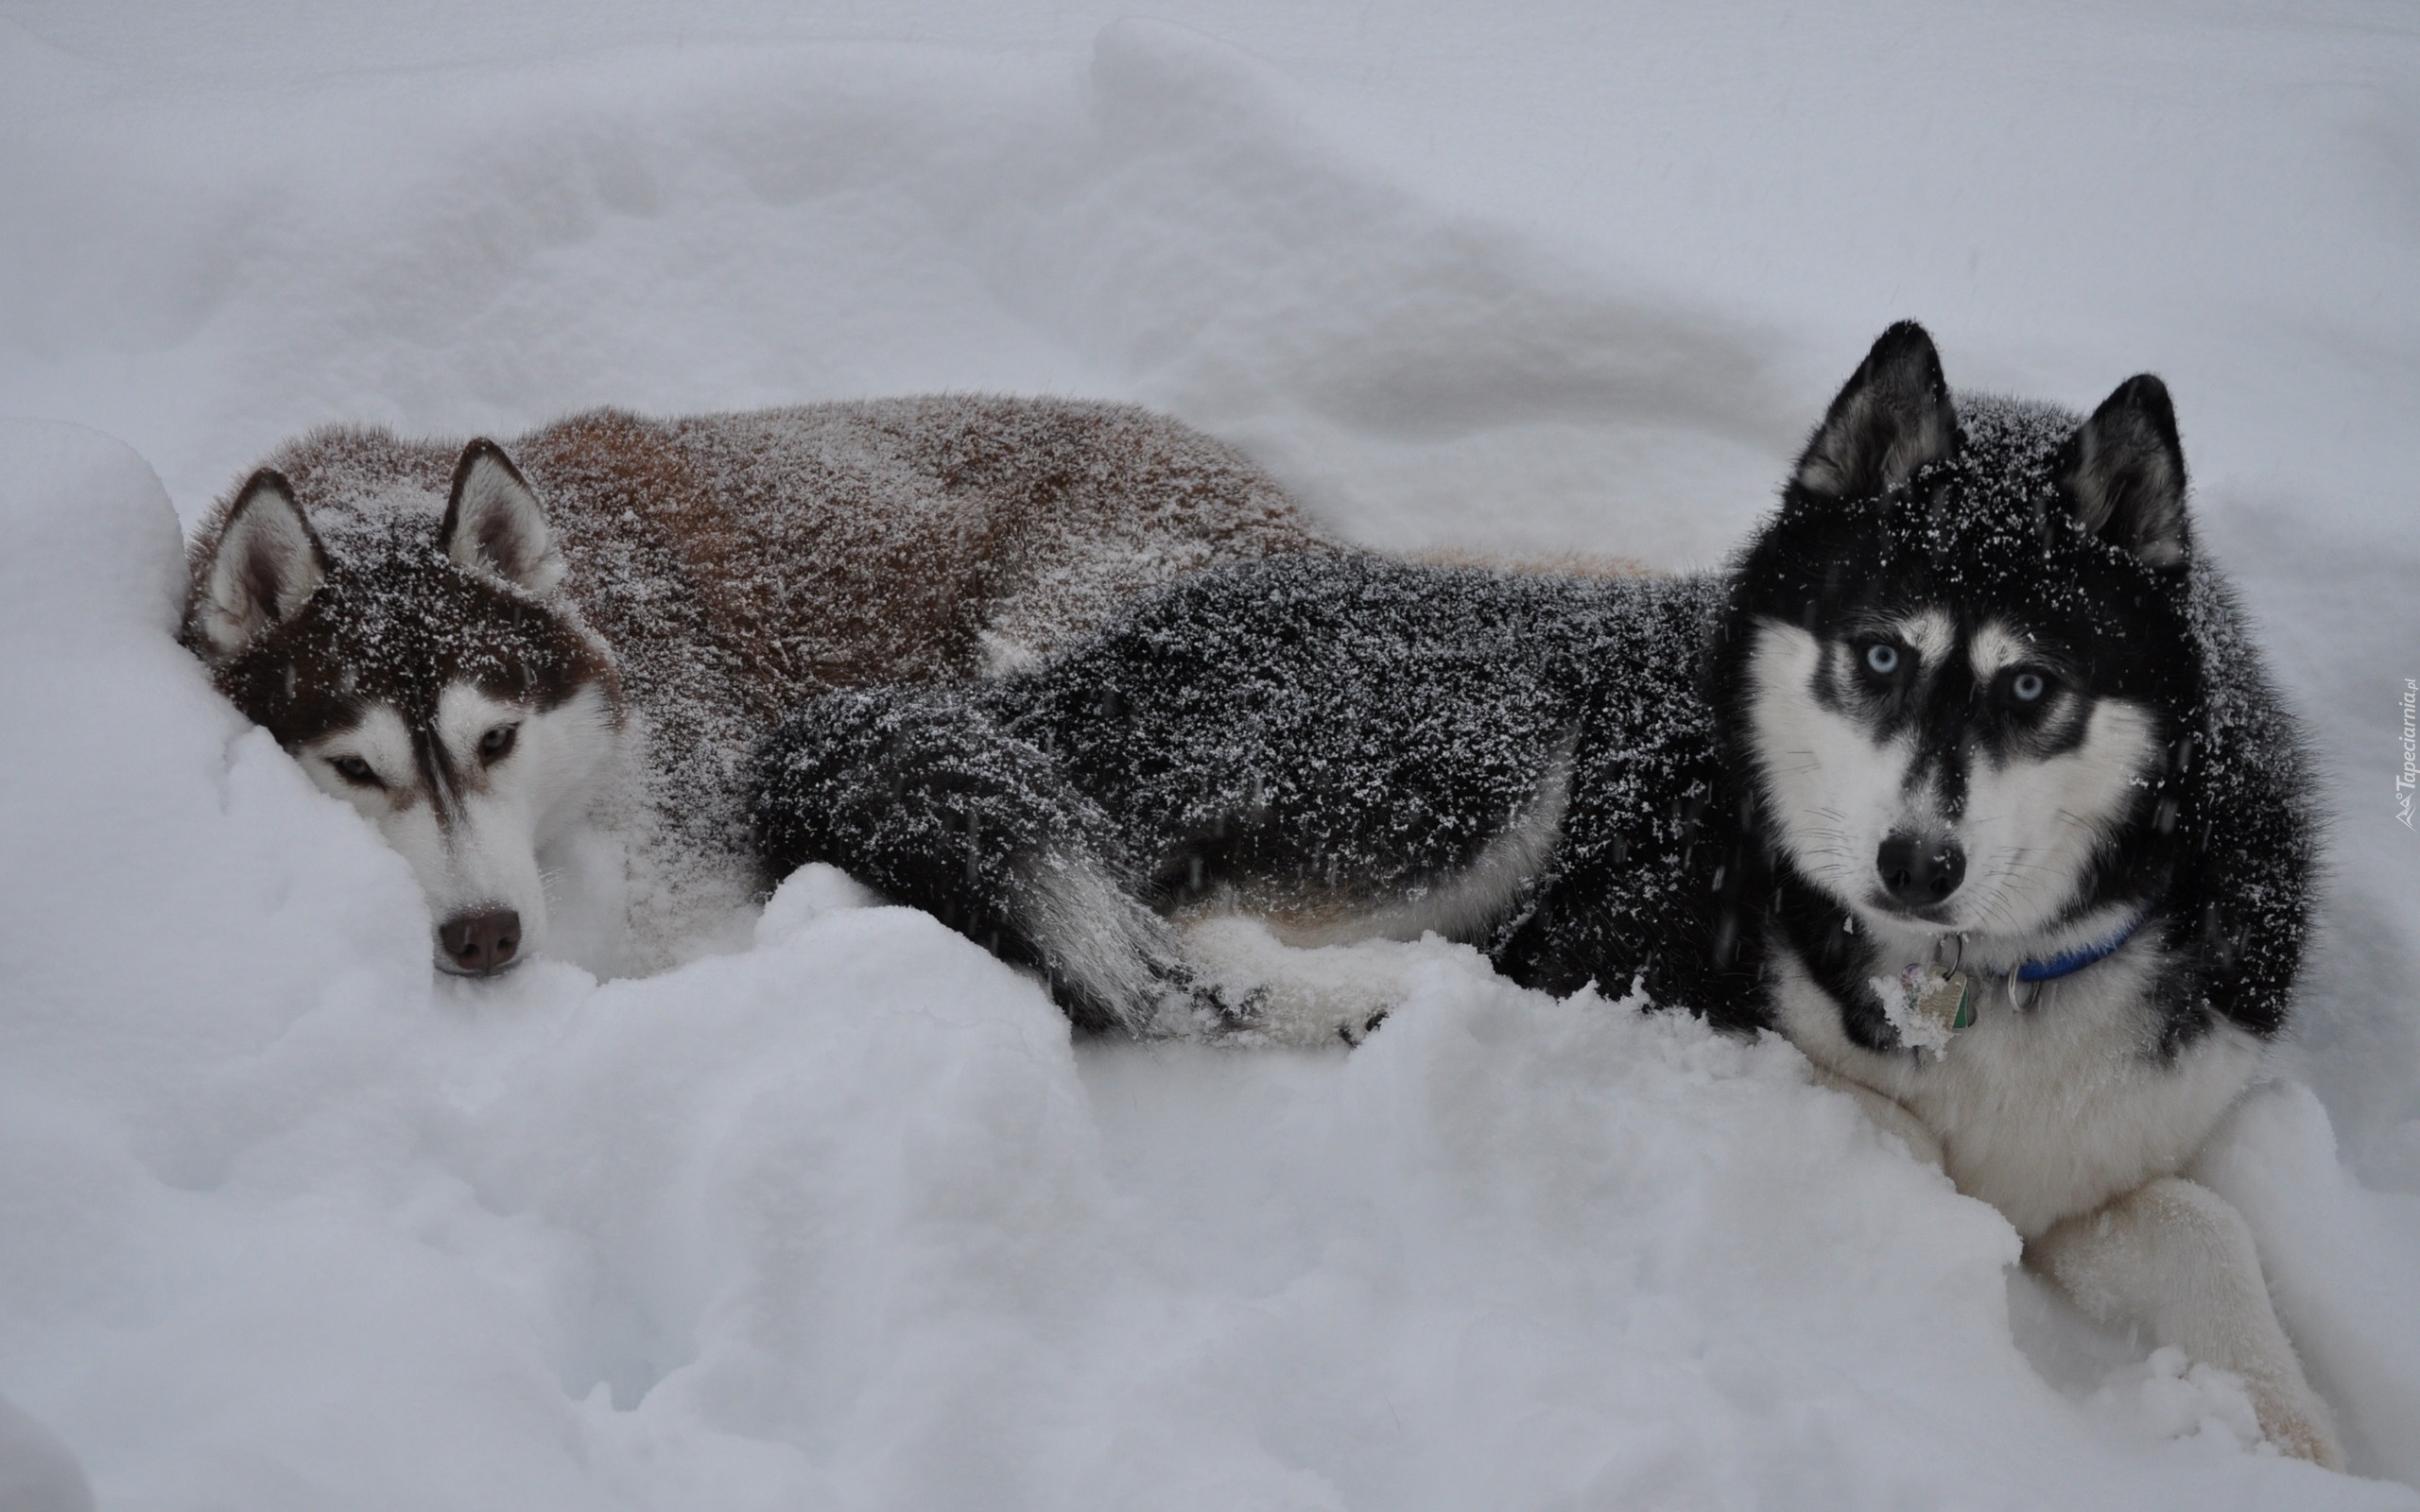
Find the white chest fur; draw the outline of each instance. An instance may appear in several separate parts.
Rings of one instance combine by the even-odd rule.
[[[2032,1004],[2019,1010],[2001,981],[1980,982],[1977,1022],[1956,1034],[1945,1054],[1867,1052],[1843,1035],[1837,1007],[1788,952],[1778,952],[1776,1005],[1782,1029],[1819,1067],[1899,1103],[1940,1140],[1946,1170],[1962,1192],[1994,1204],[2028,1238],[2186,1164],[2259,1066],[2260,1041],[2223,1023],[2169,1057],[2157,1052],[2158,1022],[2148,991],[2161,962],[2153,946],[2136,943],[2071,976],[2042,984]]]

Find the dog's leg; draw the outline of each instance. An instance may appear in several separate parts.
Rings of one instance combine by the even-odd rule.
[[[2249,1227],[2234,1208],[2205,1187],[2173,1177],[2158,1178],[2092,1212],[2066,1219],[2027,1246],[2026,1263],[2056,1282],[2088,1314],[2102,1321],[2140,1320],[2158,1343],[2244,1377],[2265,1435],[2287,1452],[2339,1469],[2344,1462],[2326,1407],[2308,1384],[2269,1297]]]
[[[959,696],[935,690],[884,688],[832,695],[803,706],[782,724],[759,755],[752,810],[760,853],[776,878],[816,860],[832,864],[899,902],[925,910],[1007,960],[1040,969],[1069,1015],[1082,1027],[1145,1033],[1197,1028],[1219,1005],[1195,988],[1167,923],[1141,901],[1105,813],[1072,786],[1046,752],[1004,733]]]
[[[1226,999],[1252,1004],[1251,1014],[1236,1026],[1263,1042],[1318,1046],[1358,1045],[1409,996],[1408,971],[1418,948],[1388,939],[1305,948],[1287,946],[1260,920],[1234,913],[1203,913],[1185,919],[1180,931],[1186,960],[1201,980],[1215,985]]]
[[[1940,1139],[1901,1104],[1870,1088],[1851,1080],[1818,1065],[1811,1068],[1814,1082],[1819,1086],[1848,1093],[1882,1131],[1900,1137],[1917,1160],[1942,1168],[1945,1162]]]

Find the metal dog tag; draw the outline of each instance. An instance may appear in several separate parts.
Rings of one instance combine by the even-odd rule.
[[[1975,993],[1972,979],[1962,970],[1944,975],[1928,970],[1915,995],[1912,1011],[1952,1032],[1968,1027],[1975,1022]]]
[[[1913,963],[1893,978],[1876,977],[1870,982],[1882,1005],[1886,1018],[1908,1048],[1930,1052],[1936,1058],[1945,1055],[1954,1033],[1975,1022],[1976,996],[1972,978],[1962,971],[1943,971],[1936,966]]]

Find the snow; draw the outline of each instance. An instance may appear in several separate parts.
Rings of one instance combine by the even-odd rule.
[[[0,1429],[1,1478],[114,1507],[2413,1505],[2420,1476],[2420,850],[2391,816],[2417,544],[2407,521],[2420,315],[2420,34],[2394,6],[1575,8],[1429,3],[1000,7],[949,0],[885,6],[208,5],[10,2],[0,25]],[[2328,770],[2334,878],[2297,1043],[2222,1131],[2201,1173],[2251,1218],[2282,1310],[2367,1482],[2262,1453],[2231,1381],[2091,1327],[2021,1271],[2006,1222],[1909,1159],[1783,1046],[1512,990],[1442,945],[1390,958],[1411,1001],[1349,1055],[1073,1045],[1041,991],[939,926],[809,872],[773,900],[750,951],[611,984],[544,961],[487,986],[434,981],[409,868],[222,704],[173,643],[178,532],[271,447],[322,420],[508,435],[601,402],[660,414],[934,389],[1067,393],[1151,403],[1246,447],[1340,530],[1382,547],[1614,551],[1677,567],[1718,560],[1770,498],[1789,453],[1876,331],[1905,315],[1934,330],[1953,381],[2088,407],[2127,373],[2153,367],[2175,390],[2204,532],[2240,584]]]

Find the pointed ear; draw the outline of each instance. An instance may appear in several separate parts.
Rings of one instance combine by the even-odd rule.
[[[458,564],[508,581],[534,593],[547,593],[560,585],[568,573],[538,498],[502,449],[483,438],[467,445],[456,467],[449,503],[439,535],[439,545]]]
[[[2057,463],[2056,475],[2063,498],[2085,529],[2127,549],[2154,569],[2184,566],[2190,549],[2186,509],[2187,473],[2169,392],[2158,377],[2142,373],[2122,383],[2068,441]]]
[[[1794,484],[1817,495],[1843,500],[1872,497],[1900,486],[1923,465],[1954,455],[1960,443],[1957,422],[1937,352],[1928,335],[1914,321],[1901,321],[1884,333],[1833,402],[1798,464]]]
[[[218,662],[233,657],[268,627],[288,619],[306,602],[327,574],[325,550],[297,505],[287,479],[275,470],[261,469],[240,490],[195,577],[187,617],[189,637]]]

